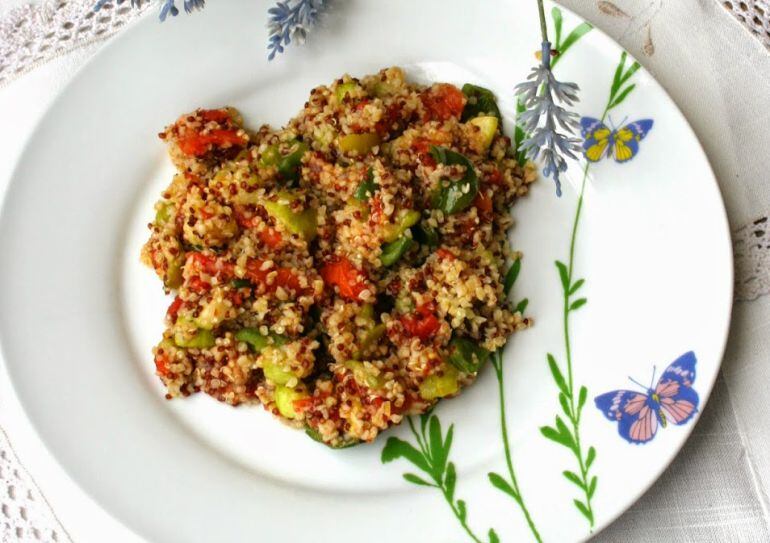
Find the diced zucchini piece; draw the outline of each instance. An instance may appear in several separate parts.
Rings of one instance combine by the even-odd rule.
[[[359,155],[365,155],[374,147],[380,143],[380,137],[375,133],[363,133],[361,134],[348,134],[338,138],[338,146],[341,151],[347,153],[356,153]]]
[[[355,360],[349,360],[344,363],[345,367],[351,370],[355,381],[361,386],[365,386],[371,388],[381,388],[384,384],[383,376],[376,374],[362,362]]]
[[[338,85],[335,91],[335,96],[338,102],[342,102],[347,95],[352,95],[359,94],[362,90],[360,86],[355,82],[352,81]]]
[[[469,124],[479,127],[478,141],[479,150],[486,151],[490,146],[493,140],[497,130],[499,122],[497,117],[491,116],[479,116],[468,121]]]
[[[289,342],[287,337],[275,334],[263,335],[256,328],[242,328],[235,333],[234,336],[236,340],[247,343],[255,353],[259,353],[264,349],[270,345],[281,346]]]
[[[202,329],[198,329],[192,336],[180,330],[177,331],[174,336],[174,342],[178,347],[203,349],[212,347],[215,343],[215,339],[211,330]]]
[[[394,223],[383,226],[383,241],[389,243],[397,240],[409,228],[416,224],[421,219],[421,214],[419,211],[408,209],[402,209],[397,215]]]
[[[211,330],[221,323],[227,314],[229,308],[223,297],[215,295],[211,300],[206,303],[200,311],[197,317],[193,319],[194,324],[201,329]]]
[[[300,212],[294,212],[290,204],[297,197],[289,193],[280,193],[278,201],[267,201],[262,204],[265,209],[273,218],[281,223],[290,232],[298,235],[309,241],[315,238],[317,231],[317,213],[315,209],[307,208]]]
[[[295,402],[302,399],[308,398],[311,396],[306,392],[281,386],[277,386],[274,395],[274,400],[280,414],[286,418],[293,419],[298,416],[295,406]]]
[[[155,224],[162,225],[167,223],[171,217],[173,206],[170,202],[164,202],[158,206],[155,218]]]
[[[419,387],[420,395],[424,400],[432,400],[452,395],[459,391],[458,372],[451,366],[446,366],[442,375],[435,374],[427,377]]]

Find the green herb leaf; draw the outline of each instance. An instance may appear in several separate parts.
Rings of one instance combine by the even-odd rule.
[[[635,84],[631,84],[631,85],[625,88],[611,104],[608,108],[608,111],[614,108],[624,101],[631,91],[635,88]]]
[[[467,101],[462,113],[461,120],[463,122],[481,115],[494,116],[503,121],[494,95],[489,89],[471,84],[467,83],[462,88],[462,93],[466,96]]]
[[[596,457],[596,452],[595,447],[591,446],[588,451],[586,461],[586,471],[590,468]]]
[[[585,386],[581,386],[579,393],[577,412],[578,410],[578,417],[586,402],[587,398],[587,389]]]
[[[232,286],[237,289],[246,288],[248,288],[252,286],[252,285],[250,281],[246,279],[236,278],[231,281]]]
[[[583,482],[578,475],[571,471],[565,470],[563,474],[565,478],[576,485],[580,488],[585,490],[585,486],[584,486]]]
[[[500,540],[494,529],[490,528],[490,529],[488,533],[489,543],[500,543]]]
[[[514,134],[513,146],[516,156],[516,160],[520,166],[524,166],[527,162],[527,157],[524,151],[520,150],[522,142],[526,139],[527,136],[525,130],[518,124],[515,125]],[[516,107],[516,119],[518,120],[520,114],[524,112],[526,109],[520,98],[517,98]]]
[[[581,279],[573,283],[568,293],[569,295],[573,295],[575,293],[581,288],[585,281],[585,279]]]
[[[583,36],[589,32],[593,28],[591,24],[583,22],[574,29],[567,37],[561,45],[557,47],[559,54],[552,62],[552,67],[558,62],[571,47],[573,45]]]
[[[418,224],[412,228],[413,238],[419,243],[431,247],[436,247],[439,245],[440,237],[437,230],[424,224]]]
[[[455,467],[453,463],[449,462],[447,466],[446,472],[444,480],[444,485],[449,501],[453,500],[456,482],[457,477]]]
[[[618,87],[620,87],[632,77],[636,71],[640,68],[640,64],[638,62],[634,61],[630,68],[623,74],[620,80]]]
[[[589,522],[593,525],[594,519],[593,521],[593,516],[591,512],[587,506],[582,502],[576,499],[573,502],[579,511],[587,518]]]
[[[621,55],[619,63],[615,71],[613,78],[613,82],[611,87],[610,96],[610,102],[614,98],[619,89],[620,85],[620,80],[623,74],[625,62],[627,57],[627,52],[623,51]]]
[[[449,452],[444,450],[443,445],[442,433],[440,421],[437,416],[432,416],[429,422],[429,434],[430,452],[433,459],[433,465],[437,479],[441,480],[441,476],[444,472]]]
[[[462,500],[458,500],[456,503],[458,515],[458,517],[462,523],[465,521],[467,516],[466,503]]]
[[[414,246],[415,242],[410,238],[406,236],[402,236],[396,240],[383,246],[380,258],[381,263],[386,267],[392,266],[410,249]]]
[[[568,399],[571,395],[565,379],[558,366],[557,362],[552,354],[548,353],[547,357],[549,368],[551,372],[555,382],[560,391],[561,391]]]
[[[439,164],[464,166],[466,170],[464,176],[458,181],[441,180],[441,185],[434,198],[434,208],[440,209],[446,214],[453,214],[461,211],[470,206],[478,193],[479,185],[477,176],[472,162],[462,155],[444,147],[432,146],[430,152],[435,161]]]
[[[559,401],[563,411],[565,415],[570,419],[572,419],[572,415],[570,406],[567,398],[564,393],[559,393]]]
[[[448,361],[455,367],[461,371],[468,373],[476,373],[487,360],[490,352],[468,339],[460,337],[454,337],[450,340]]]
[[[597,486],[598,480],[597,476],[593,476],[589,485],[587,492],[588,499],[590,500],[593,496],[595,492]]]
[[[555,46],[558,50],[561,44],[561,38],[563,22],[563,18],[562,13],[560,9],[554,6],[551,11],[551,15],[554,23],[555,37]]]
[[[404,458],[426,473],[431,473],[431,470],[424,456],[414,446],[407,442],[395,437],[389,437],[381,454],[381,459],[382,463],[387,463],[400,458]]]
[[[573,311],[578,309],[587,303],[587,299],[585,298],[581,298],[577,300],[575,300],[570,306],[568,310]]]
[[[508,482],[501,476],[497,473],[491,471],[488,475],[489,480],[492,485],[515,499],[518,499],[517,495],[515,491]]]
[[[506,296],[509,294],[520,272],[521,266],[521,259],[517,258],[512,264],[506,273],[504,280],[504,292]]]
[[[526,297],[518,303],[514,309],[515,314],[517,312],[523,314],[526,309],[528,305],[529,301]]]
[[[563,289],[566,293],[569,288],[569,275],[567,267],[564,263],[560,261],[556,261],[555,263],[558,269]]]
[[[424,486],[435,486],[434,484],[427,481],[414,474],[410,473],[403,474],[403,478],[407,481],[414,484]]]
[[[549,426],[545,426],[540,428],[541,433],[544,437],[571,449],[573,449],[573,446],[571,436],[562,434],[555,429]]]
[[[378,184],[374,180],[374,176],[372,168],[368,169],[367,177],[359,186],[354,194],[354,198],[360,201],[367,201],[379,188]]]

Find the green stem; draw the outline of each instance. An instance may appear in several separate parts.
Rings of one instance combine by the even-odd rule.
[[[589,490],[588,472],[584,461],[579,429],[580,415],[577,411],[575,403],[575,392],[572,362],[572,354],[569,323],[570,307],[570,298],[569,289],[573,283],[575,254],[575,248],[579,223],[583,207],[585,188],[591,163],[587,162],[584,169],[571,235],[567,273],[568,277],[567,287],[564,291],[563,315],[564,325],[564,335],[569,397],[569,405],[571,413],[570,420],[572,424],[576,447],[576,454],[585,496],[585,503],[590,516],[589,521],[592,529],[594,525],[594,517]],[[601,122],[605,119],[610,107],[612,97],[611,96],[601,116]]]
[[[544,5],[543,0],[537,0],[539,13],[540,25],[542,39],[543,43],[548,41],[548,35],[547,30],[546,19],[544,9]]]
[[[502,438],[504,446],[504,452],[511,485],[514,490],[516,495],[515,500],[519,505],[530,529],[537,542],[542,543],[542,539],[526,506],[520,489],[517,480],[513,466],[507,428],[504,389],[504,379],[502,361],[502,355],[498,354],[496,362],[494,365],[498,382],[498,386],[500,399],[500,414]]]

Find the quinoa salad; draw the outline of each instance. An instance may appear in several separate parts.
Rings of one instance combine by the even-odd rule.
[[[420,414],[474,382],[492,352],[502,348],[511,334],[532,324],[506,299],[505,276],[516,256],[509,248],[507,233],[512,224],[510,207],[537,177],[533,167],[518,164],[492,92],[478,86],[437,83],[427,87],[409,83],[400,68],[393,67],[359,79],[346,75],[328,85],[314,88],[300,112],[281,130],[266,126],[251,130],[234,108],[202,109],[183,115],[160,134],[177,172],[155,206],[155,218],[140,258],[154,270],[173,299],[166,314],[164,334],[153,350],[156,372],[171,399],[203,392],[231,405],[259,404],[288,424],[305,429],[310,437],[336,448],[374,440],[378,433],[414,414]]]

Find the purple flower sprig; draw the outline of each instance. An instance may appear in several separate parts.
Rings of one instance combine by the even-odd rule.
[[[268,47],[268,59],[273,60],[277,54],[284,52],[285,47],[293,41],[300,45],[304,43],[308,33],[318,21],[320,13],[329,4],[328,0],[281,0],[268,10],[268,28],[269,32]],[[175,0],[158,0],[160,21],[165,21],[168,16],[176,17],[179,13]],[[154,0],[147,0],[96,0],[93,10],[97,11],[104,7],[108,2],[113,1],[118,5],[129,1],[132,7],[137,8]],[[186,13],[190,13],[205,7],[205,0],[180,0]]]
[[[318,21],[320,11],[327,5],[327,0],[285,0],[277,2],[275,6],[268,10],[269,17],[268,22],[269,38],[268,42],[269,60],[273,60],[276,54],[284,52],[284,46],[289,45],[293,39],[299,45],[304,44],[308,32]]]
[[[579,126],[578,115],[559,105],[573,106],[578,100],[578,86],[573,83],[557,81],[553,74],[551,56],[551,43],[548,38],[548,33],[543,4],[543,0],[537,0],[542,40],[541,44],[540,63],[532,69],[526,81],[516,86],[515,90],[520,108],[517,123],[525,134],[518,150],[528,160],[542,159],[543,165],[543,174],[547,177],[552,177],[555,183],[557,196],[561,196],[560,174],[568,170],[567,158],[577,159],[576,153],[579,149],[580,140],[574,136]],[[562,42],[561,38],[562,22],[561,12],[554,7],[553,14],[556,31],[557,54],[562,54],[592,27],[587,24],[580,25]],[[555,57],[554,64],[560,57]]]
[[[178,15],[179,11],[175,4],[176,0],[160,0],[159,17],[162,22],[170,15],[174,17]],[[186,13],[190,13],[195,10],[199,10],[205,7],[205,0],[183,0],[183,7]],[[150,0],[130,0],[131,6],[136,8],[140,7],[146,2],[152,1]],[[94,6],[94,11],[97,11],[111,0],[97,0]],[[123,4],[126,0],[114,0],[117,5]]]

